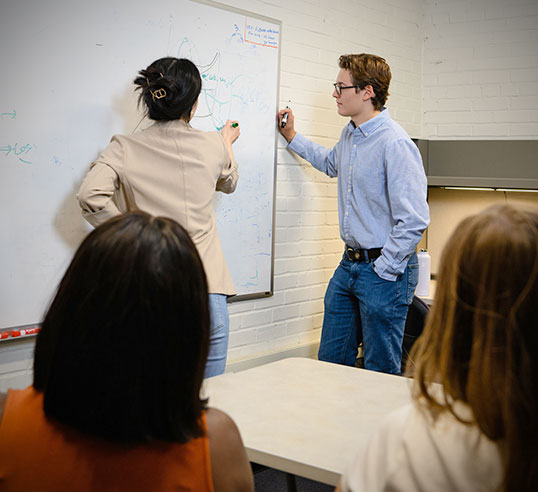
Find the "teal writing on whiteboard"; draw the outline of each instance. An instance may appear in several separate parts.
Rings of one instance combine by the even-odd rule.
[[[32,146],[28,143],[21,145],[18,143],[14,143],[13,145],[9,144],[5,145],[0,145],[0,153],[4,153],[4,156],[7,157],[11,155],[18,158],[18,160],[22,162],[27,164],[31,164],[31,161],[27,160],[27,154],[32,150]],[[25,156],[25,159],[24,159],[20,156]]]
[[[273,232],[277,139],[275,120],[278,104],[281,22],[209,1],[165,0],[138,3],[134,10],[130,0],[49,0],[45,2],[18,0],[9,4],[9,16],[0,16],[0,49],[6,69],[2,74],[2,83],[11,90],[0,92],[0,221],[4,227],[0,247],[0,329],[39,323],[74,252],[90,228],[82,219],[75,194],[91,163],[97,159],[114,134],[129,134],[142,122],[137,132],[152,124],[137,107],[137,97],[132,82],[138,71],[152,61],[165,56],[187,57],[198,66],[202,76],[202,91],[192,126],[203,131],[215,131],[229,121],[240,122],[241,135],[234,145],[234,154],[239,166],[239,182],[235,193],[228,195],[217,193],[213,203],[222,247],[240,299],[270,295],[273,288]]]
[[[11,119],[15,119],[16,117],[16,111],[14,110],[10,112],[6,112],[0,113],[0,119],[4,119],[4,118],[8,117]]]

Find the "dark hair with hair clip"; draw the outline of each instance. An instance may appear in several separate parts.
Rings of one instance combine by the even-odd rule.
[[[44,393],[44,410],[47,416],[83,432],[119,442],[145,442],[153,440],[184,442],[203,434],[200,418],[206,402],[199,397],[209,344],[209,323],[208,290],[203,266],[195,246],[185,230],[172,219],[151,216],[141,211],[110,219],[89,234],[79,247],[59,286],[57,293],[45,317],[36,343],[34,363],[34,388]]]
[[[153,120],[163,120],[188,119],[201,91],[202,83],[199,71],[195,64],[188,59],[168,57],[156,60],[145,69],[140,71],[138,76],[133,82],[137,86],[135,90],[140,90],[139,103],[143,101],[147,108],[149,117]]]

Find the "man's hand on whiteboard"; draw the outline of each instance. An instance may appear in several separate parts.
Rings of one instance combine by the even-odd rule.
[[[293,111],[288,107],[287,107],[279,111],[278,116],[278,128],[280,132],[284,137],[288,143],[293,139],[296,133],[294,126],[294,118]],[[283,119],[287,113],[287,118],[283,126]]]
[[[222,127],[220,131],[224,140],[227,149],[229,153],[232,160],[234,160],[234,157],[232,148],[232,144],[236,141],[240,134],[239,122],[230,120],[227,120],[223,127]]]

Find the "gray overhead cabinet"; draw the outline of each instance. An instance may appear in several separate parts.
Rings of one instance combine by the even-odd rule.
[[[522,189],[538,189],[538,140],[420,140],[414,140],[422,155],[429,185],[434,186],[480,187]]]

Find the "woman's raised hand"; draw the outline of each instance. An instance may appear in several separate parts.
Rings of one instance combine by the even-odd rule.
[[[233,144],[240,135],[239,121],[227,120],[223,127],[221,129],[221,133],[226,143]]]

